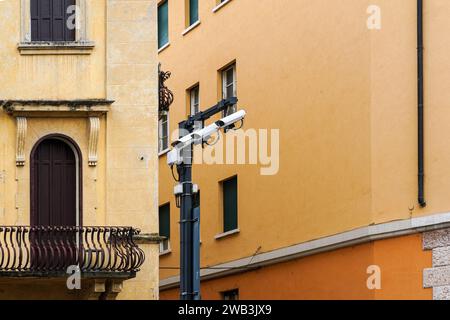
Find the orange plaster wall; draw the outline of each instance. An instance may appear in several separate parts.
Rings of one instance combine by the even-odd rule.
[[[431,253],[422,251],[421,246],[421,234],[389,239],[337,250],[270,266],[249,272],[203,282],[202,287],[202,299],[220,299],[220,292],[232,289],[239,288],[240,299],[244,300],[249,299],[261,300],[268,299],[294,299],[298,300],[309,299],[432,299],[432,290],[422,288],[422,272],[424,268],[431,266]],[[378,265],[381,269],[381,290],[368,290],[366,283],[369,276],[366,270],[369,265]],[[178,299],[178,289],[160,292],[160,299]]]
[[[407,299],[432,300],[432,289],[423,289],[422,285],[423,279],[423,269],[428,268],[432,266],[432,255],[431,251],[422,251],[422,234],[416,234],[408,236],[384,240],[375,242],[375,258],[376,264],[380,266],[382,274],[382,289],[376,292],[376,299]]]

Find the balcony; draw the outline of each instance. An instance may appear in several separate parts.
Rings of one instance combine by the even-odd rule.
[[[134,243],[134,238],[138,236],[141,231],[128,227],[87,227],[29,226],[0,226],[0,277],[12,278],[17,277],[69,277],[68,270],[69,266],[78,266],[83,278],[111,278],[128,279],[134,277],[145,260],[144,252]]]

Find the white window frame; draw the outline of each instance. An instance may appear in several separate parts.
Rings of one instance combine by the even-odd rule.
[[[169,146],[170,139],[169,134],[170,130],[169,128],[170,124],[169,113],[163,113],[162,116],[166,116],[167,130],[165,138],[167,139],[166,145],[167,143],[167,148],[163,149],[162,148],[162,142],[163,128],[162,124],[161,119],[158,119],[158,149],[159,155],[161,155],[168,152],[170,149],[170,144]]]
[[[200,111],[200,87],[197,83],[197,85],[193,87],[189,90],[190,102],[190,114],[191,116],[194,115]],[[194,92],[197,91],[197,102],[195,101],[195,97]]]
[[[237,95],[237,80],[236,63],[233,63],[233,64],[223,69],[222,70],[222,99],[231,98],[226,96],[227,90],[230,84],[227,84],[227,72],[230,70],[234,71],[233,72],[233,81],[231,85],[233,86],[233,96],[236,97]],[[223,111],[222,115],[225,116],[229,115],[237,111],[236,104],[228,109],[224,111]],[[232,112],[229,111],[231,110]]]

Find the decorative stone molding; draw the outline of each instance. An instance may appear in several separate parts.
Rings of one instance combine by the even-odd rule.
[[[114,101],[102,99],[83,99],[81,100],[0,100],[0,106],[10,115],[16,117],[42,117],[46,118],[51,117],[85,117],[100,116],[106,114],[109,110],[111,105]]]
[[[21,55],[87,55],[91,54],[95,46],[94,42],[84,41],[86,42],[62,42],[64,43],[56,42],[24,42],[18,44],[18,49]]]
[[[100,119],[97,117],[91,117],[89,118],[90,124],[89,147],[88,154],[88,160],[89,166],[96,166],[98,162],[98,143],[100,128]]]
[[[423,273],[423,284],[424,288],[433,288],[433,300],[450,300],[450,229],[442,229],[423,233],[423,246],[424,250],[432,250],[432,268],[425,269]]]
[[[16,140],[16,165],[19,166],[24,166],[25,164],[25,143],[27,132],[27,119],[24,117],[17,117],[16,120],[17,127]]]
[[[100,117],[106,115],[114,101],[102,99],[85,99],[83,100],[0,100],[0,108],[4,109],[6,113],[16,118],[17,124],[17,136],[16,159],[17,166],[24,166],[25,162],[25,156],[24,152],[27,127],[27,118],[47,118],[51,117],[60,118],[89,118],[89,141],[88,160],[89,166],[96,166],[98,162],[98,144],[100,129]]]

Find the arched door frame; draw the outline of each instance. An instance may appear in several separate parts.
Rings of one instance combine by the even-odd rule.
[[[76,162],[76,224],[79,228],[83,226],[82,193],[83,178],[82,171],[82,155],[81,150],[78,145],[73,139],[68,136],[61,134],[49,134],[39,139],[34,145],[31,151],[30,156],[30,225],[37,225],[37,210],[36,203],[34,195],[35,195],[35,171],[35,164],[34,162],[35,154],[40,144],[44,141],[50,139],[55,139],[60,140],[67,144],[71,148],[74,153]]]

